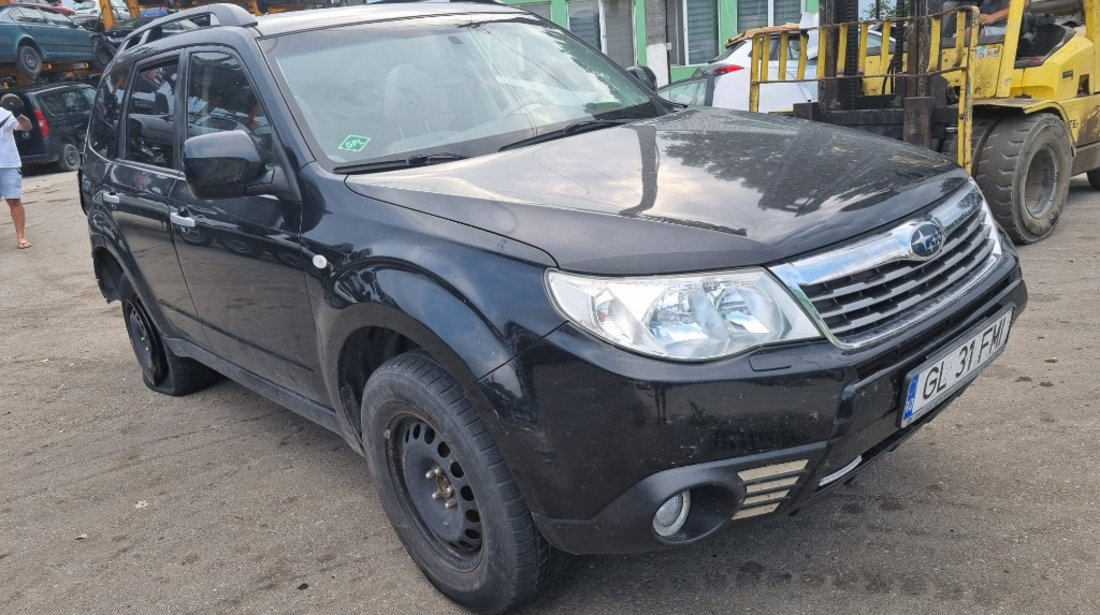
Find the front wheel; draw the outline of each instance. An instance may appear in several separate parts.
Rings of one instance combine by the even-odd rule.
[[[996,219],[1017,244],[1028,244],[1041,240],[1053,232],[1067,199],[1072,163],[1072,143],[1064,121],[1052,114],[1040,113],[1035,115],[1009,117],[994,126],[978,156],[975,178],[989,204]]]
[[[370,470],[385,512],[409,554],[431,583],[447,597],[479,613],[501,613],[530,600],[552,577],[564,554],[555,550],[541,537],[498,449],[463,390],[444,369],[423,353],[413,352],[396,357],[375,370],[364,389],[362,411],[363,440]]]

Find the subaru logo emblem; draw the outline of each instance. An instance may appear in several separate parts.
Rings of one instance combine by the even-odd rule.
[[[929,259],[937,255],[941,248],[944,242],[944,231],[936,222],[927,221],[919,224],[913,232],[910,239],[910,250],[913,257],[923,260]]]

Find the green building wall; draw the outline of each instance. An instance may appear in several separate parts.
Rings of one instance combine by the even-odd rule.
[[[720,43],[738,34],[736,0],[718,0],[718,34]],[[645,14],[645,0],[634,0],[634,9],[633,14],[635,34],[636,64],[647,65]],[[568,23],[568,15],[567,0],[550,0],[551,18],[554,22],[565,27]],[[670,80],[676,81],[690,76],[699,65],[677,66],[670,67]],[[816,12],[819,8],[819,0],[803,0],[805,12]],[[502,0],[505,4],[522,6],[523,4],[544,3],[546,0]]]

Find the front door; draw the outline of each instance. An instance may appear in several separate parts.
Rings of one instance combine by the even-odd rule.
[[[179,182],[171,199],[179,209],[175,225],[177,251],[193,299],[205,325],[207,336],[218,355],[316,401],[325,399],[318,364],[316,332],[301,261],[299,205],[264,195],[206,201],[195,198],[185,182]],[[272,149],[275,138],[263,107],[237,57],[223,51],[193,52],[188,60],[186,94],[186,137],[234,129],[250,135],[267,164],[275,165]]]

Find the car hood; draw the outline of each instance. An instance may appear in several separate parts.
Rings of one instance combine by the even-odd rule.
[[[966,172],[936,153],[882,137],[793,118],[711,109],[690,109],[673,114],[462,161],[394,172],[348,176],[347,187],[359,194],[487,230],[544,250],[565,270],[601,274],[670,273],[772,263],[843,241],[903,218],[946,196],[966,181]]]

